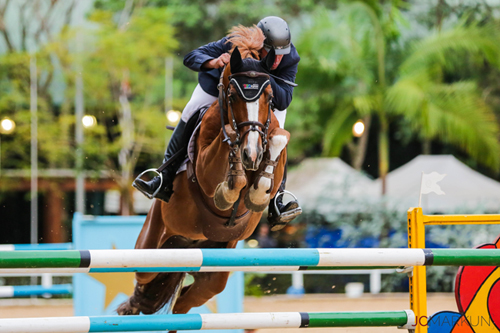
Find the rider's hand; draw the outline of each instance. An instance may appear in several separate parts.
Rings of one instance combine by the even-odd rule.
[[[203,64],[203,67],[209,69],[217,69],[223,67],[229,62],[230,58],[230,54],[228,53],[224,53],[220,57],[208,61]]]

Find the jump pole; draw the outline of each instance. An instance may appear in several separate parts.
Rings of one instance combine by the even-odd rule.
[[[212,271],[236,271],[240,270],[253,271],[264,270],[269,271],[271,267],[281,267],[290,270],[312,269],[314,267],[363,267],[367,268],[425,266],[500,266],[500,249],[403,249],[388,248],[384,249],[173,249],[101,250],[29,251],[14,251],[0,252],[0,273],[10,273],[19,272],[32,273],[41,271],[62,273],[111,272]]]
[[[138,316],[109,316],[83,317],[63,317],[8,319],[0,319],[0,333],[36,332],[41,333],[119,332],[128,331],[143,331],[233,329],[295,328],[344,327],[389,327],[412,328],[415,324],[415,317],[411,309],[401,311],[365,312],[286,312],[262,313],[201,314],[158,315]]]
[[[0,298],[22,297],[27,296],[37,296],[49,294],[52,295],[59,295],[72,294],[73,290],[72,284],[62,284],[58,285],[53,285],[52,287],[36,286],[28,286],[30,285],[22,286],[0,286]]]
[[[24,250],[22,251],[31,250],[70,250],[74,248],[72,243],[40,243],[36,244],[0,244],[0,251],[15,251]]]

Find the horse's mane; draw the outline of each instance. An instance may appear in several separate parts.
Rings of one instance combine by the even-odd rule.
[[[232,42],[231,54],[235,47],[238,47],[240,53],[243,59],[251,57],[255,59],[259,59],[260,57],[259,51],[262,49],[265,37],[261,29],[254,25],[251,27],[247,27],[240,25],[231,28],[228,35],[228,42]]]

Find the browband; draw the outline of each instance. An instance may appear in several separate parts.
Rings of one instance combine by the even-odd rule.
[[[261,86],[260,87],[254,90],[258,90],[254,94],[247,96],[248,95],[241,87],[237,80],[233,79],[231,79],[230,83],[234,84],[237,88],[239,94],[245,101],[250,102],[257,101],[255,100],[259,99],[262,93],[263,89],[265,89],[270,83],[269,79],[259,85]],[[252,88],[243,88],[246,89],[250,89]],[[245,83],[244,86],[245,87]]]
[[[270,77],[266,74],[253,71],[247,71],[233,74],[229,76],[230,84],[234,85],[237,89],[238,94],[247,102],[253,102],[257,100],[261,95],[263,91],[270,83]]]

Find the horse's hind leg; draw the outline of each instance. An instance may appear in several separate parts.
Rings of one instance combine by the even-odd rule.
[[[137,283],[132,296],[118,307],[116,311],[120,315],[136,315],[142,312],[144,314],[151,314],[159,311],[173,297],[178,285],[182,283],[186,273],[156,273],[156,276],[150,274],[145,277],[153,277],[155,278],[142,280],[137,276]],[[161,248],[188,248],[193,242],[181,236],[172,236],[165,241]]]
[[[129,299],[120,305],[116,310],[119,315],[137,315],[142,312],[144,314],[152,314],[158,312],[171,298],[175,292],[177,287],[183,280],[186,273],[160,273],[150,282],[146,284],[137,283],[135,287],[133,295],[129,297]]]
[[[204,304],[213,297],[223,291],[226,285],[229,276],[229,272],[208,272],[206,273],[199,273],[193,274],[194,282],[189,286],[184,287],[180,297],[178,299],[173,309],[173,314],[184,314],[194,307],[198,307]]]
[[[200,306],[204,304],[213,297],[223,291],[226,285],[230,272],[205,272],[203,273],[196,273],[192,274],[194,278],[194,282],[190,285],[183,288],[182,292],[175,305],[173,311],[174,314],[183,314],[188,312],[191,308]],[[238,241],[234,241],[227,243],[218,243],[207,241],[199,247],[221,247],[234,248]]]

